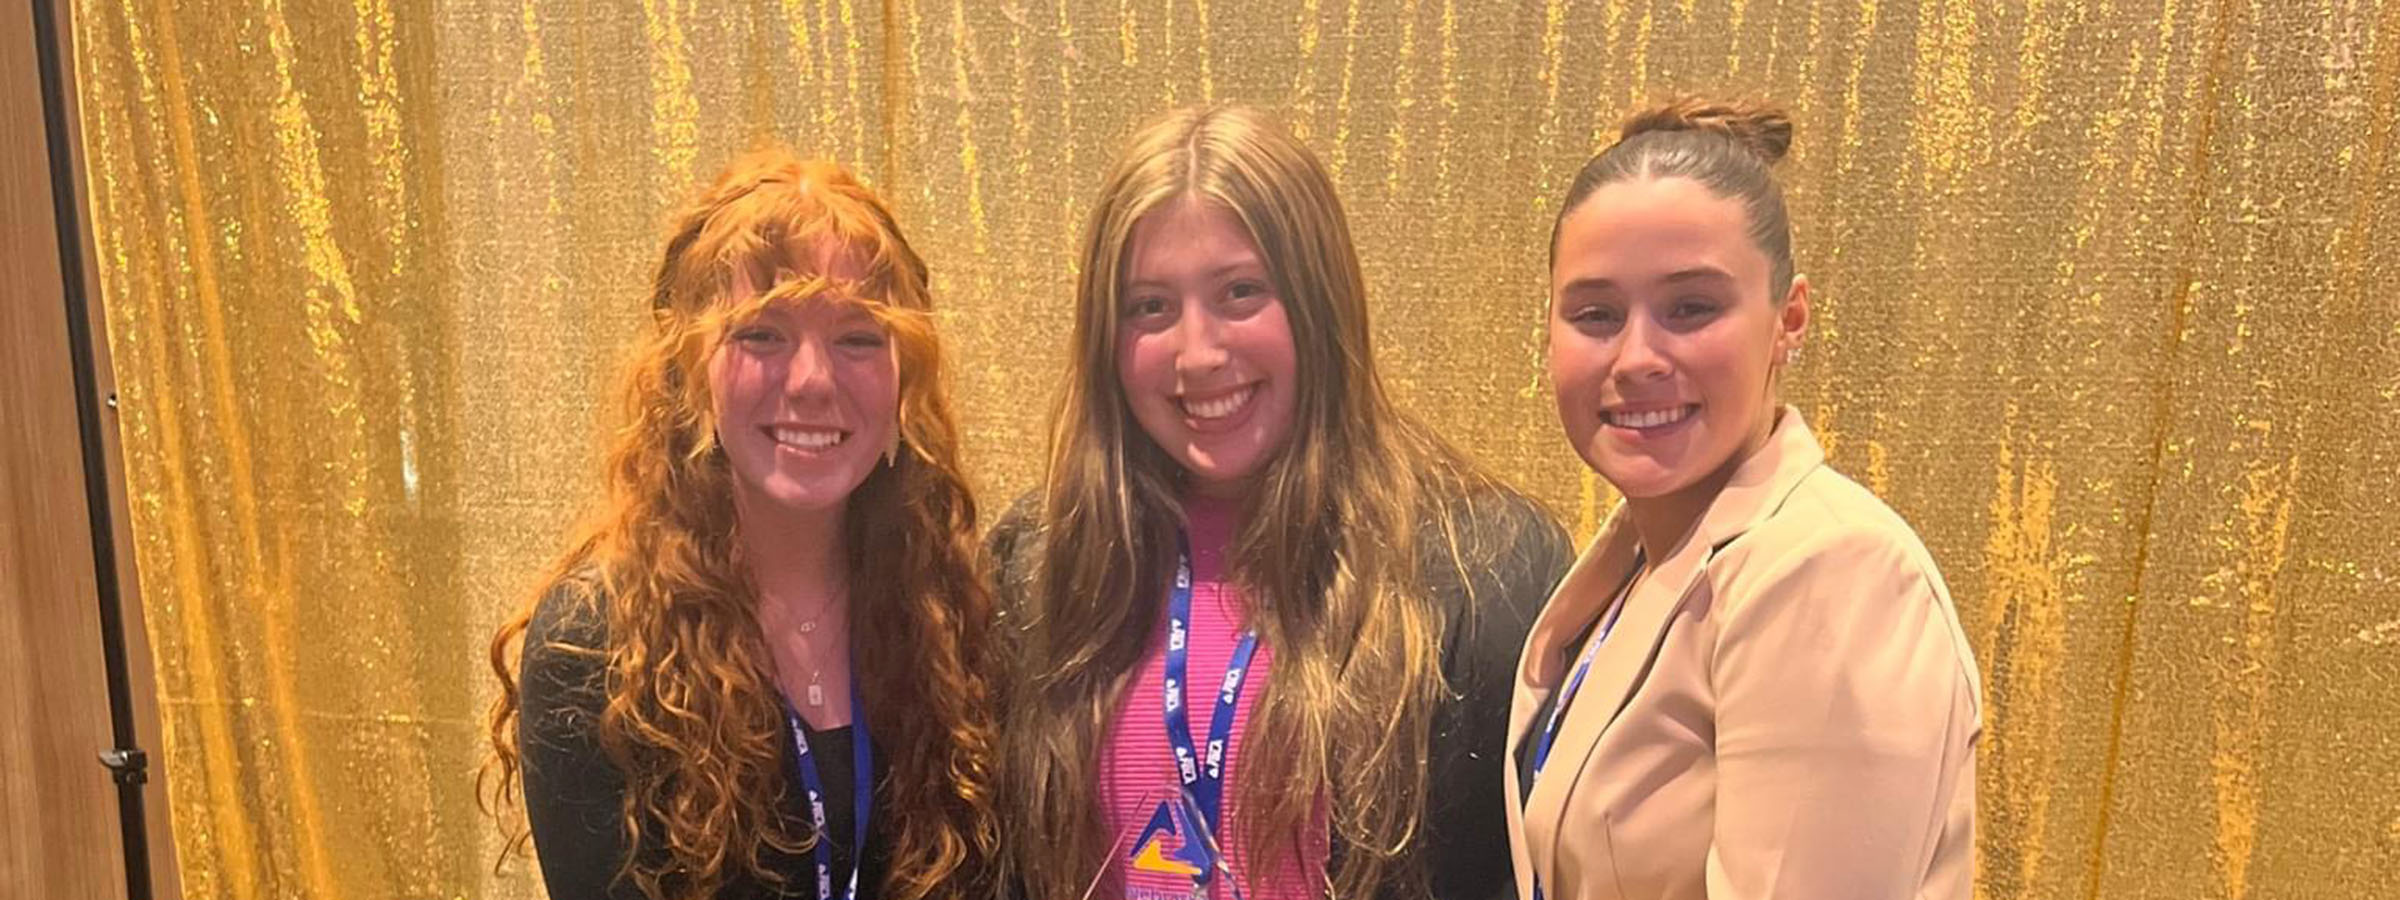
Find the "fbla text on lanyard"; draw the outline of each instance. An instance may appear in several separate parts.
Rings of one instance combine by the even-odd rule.
[[[1543,772],[1564,715],[1585,680],[1601,646],[1606,640],[1631,600],[1631,583],[1643,566],[1643,558],[1637,554],[1633,567],[1618,590],[1596,631],[1590,638],[1575,670],[1554,703],[1534,750],[1528,785],[1537,784]],[[1545,900],[1538,866],[1534,873],[1533,900]]]
[[[1178,534],[1178,561],[1169,601],[1169,629],[1163,687],[1165,731],[1174,753],[1179,780],[1191,795],[1209,835],[1222,834],[1223,775],[1230,748],[1230,738],[1248,667],[1260,641],[1256,629],[1246,629],[1241,635],[1217,691],[1205,756],[1195,750],[1185,699],[1188,674],[1192,613],[1192,567],[1188,538]],[[1204,885],[1214,873],[1210,865],[1193,879]]]
[[[817,900],[851,900],[856,897],[860,871],[863,867],[872,802],[873,777],[871,741],[865,711],[854,672],[851,678],[853,781],[853,848],[850,877],[844,891],[837,896],[833,891],[830,843],[824,804],[824,783],[800,717],[787,697],[783,703],[787,723],[795,742],[797,753],[795,766],[808,803],[816,841],[813,851]]]

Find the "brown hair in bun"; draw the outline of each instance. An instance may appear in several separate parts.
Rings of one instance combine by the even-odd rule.
[[[1789,223],[1781,190],[1770,168],[1787,154],[1793,138],[1792,120],[1782,109],[1767,104],[1687,96],[1631,114],[1621,126],[1619,140],[1583,165],[1564,197],[1551,239],[1553,263],[1562,222],[1604,185],[1635,179],[1683,177],[1699,182],[1715,195],[1743,203],[1750,221],[1750,237],[1770,261],[1770,296],[1778,303],[1788,294],[1794,275]]]

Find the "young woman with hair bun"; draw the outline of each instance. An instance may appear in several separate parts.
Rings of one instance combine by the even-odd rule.
[[[1567,191],[1552,235],[1548,365],[1564,430],[1581,457],[1625,498],[1553,594],[1530,633],[1519,668],[1510,735],[1511,835],[1520,894],[1543,900],[1762,900],[1766,898],[1967,898],[1972,895],[1976,747],[1982,726],[1977,669],[1939,570],[1910,526],[1868,491],[1833,470],[1797,410],[1777,402],[1777,386],[1807,335],[1810,287],[1795,270],[1788,217],[1773,167],[1793,142],[1790,118],[1772,107],[1689,98],[1630,116],[1619,141],[1588,162]]]
[[[987,896],[997,847],[987,681],[976,666],[991,614],[928,295],[927,270],[880,201],[841,167],[770,149],[737,161],[675,218],[648,303],[652,321],[625,377],[624,423],[605,459],[606,502],[570,540],[537,595],[493,640],[490,660],[503,689],[490,724],[497,800],[521,782],[530,835],[551,897],[626,900],[969,898]]]

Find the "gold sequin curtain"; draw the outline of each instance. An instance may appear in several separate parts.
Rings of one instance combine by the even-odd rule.
[[[1819,287],[1816,332],[1789,395],[1823,432],[1836,462],[1916,522],[1947,572],[1988,680],[1980,814],[1982,897],[2400,897],[2400,291],[2399,2],[2108,0],[1566,3],[1494,0],[545,2],[490,0],[76,0],[80,77],[96,229],[185,884],[193,898],[538,897],[528,861],[493,870],[496,835],[473,801],[491,634],[589,498],[610,373],[635,327],[665,208],[739,149],[768,136],[851,164],[887,193],[933,266],[986,509],[1029,487],[1065,336],[1075,234],[1106,159],[1136,122],[1171,104],[1235,99],[1277,107],[1337,172],[1375,291],[1377,358],[1406,401],[1587,533],[1609,499],[1561,441],[1539,372],[1544,240],[1562,186],[1630,104],[1684,90],[1735,91],[1789,103],[1799,135],[1787,167],[1802,266]]]

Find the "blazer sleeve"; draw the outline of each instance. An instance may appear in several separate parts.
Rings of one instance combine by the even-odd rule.
[[[1032,642],[1031,588],[1039,546],[1038,514],[1041,497],[1037,489],[1022,494],[1006,508],[984,536],[984,561],[994,601],[991,638],[981,642],[989,655],[985,664],[993,674],[992,695],[995,718],[1006,725],[1030,701],[1021,694],[1030,682],[1021,650]],[[1027,852],[1024,847],[1004,847],[991,894],[999,900],[1030,900],[1032,893],[1022,877],[1021,864],[1011,853]],[[1022,829],[1018,818],[1025,807],[1013,792],[1017,786],[1004,776],[998,786],[1004,833]]]
[[[1937,579],[1909,537],[1877,530],[1836,527],[1796,540],[1790,548],[1742,568],[1760,574],[1735,578],[1717,594],[1726,605],[1710,670],[1717,701],[1717,807],[1705,879],[1711,900],[1835,897],[1910,899],[1918,894],[1960,791],[1973,789],[1972,748],[1978,714],[1967,654]]]
[[[1041,499],[1037,491],[1028,491],[1011,502],[985,534],[983,544],[984,560],[995,604],[995,623],[1002,633],[1021,631],[1028,626],[1030,592],[1039,548],[1037,519]]]
[[[1450,623],[1441,666],[1451,694],[1435,715],[1426,828],[1431,893],[1434,900],[1497,900],[1516,896],[1508,839],[1504,766],[1515,666],[1534,618],[1571,562],[1572,550],[1564,529],[1532,501],[1510,494],[1475,497],[1468,514],[1457,517],[1454,532],[1429,534],[1422,564],[1450,611]]]
[[[625,786],[622,776],[606,758],[597,738],[597,722],[605,701],[604,629],[580,585],[569,583],[554,588],[540,601],[528,629],[521,658],[521,704],[518,734],[528,824],[547,893],[553,897],[643,900],[632,880],[617,878],[627,859],[621,807]]]
[[[1029,682],[1025,654],[1034,641],[1035,613],[1032,595],[1041,542],[1038,521],[1040,498],[1038,491],[1027,491],[1010,504],[984,536],[982,561],[993,600],[993,613],[989,627],[989,637],[979,642],[986,656],[983,665],[992,677],[992,694],[996,714],[1004,720],[1024,700],[1017,692]]]

